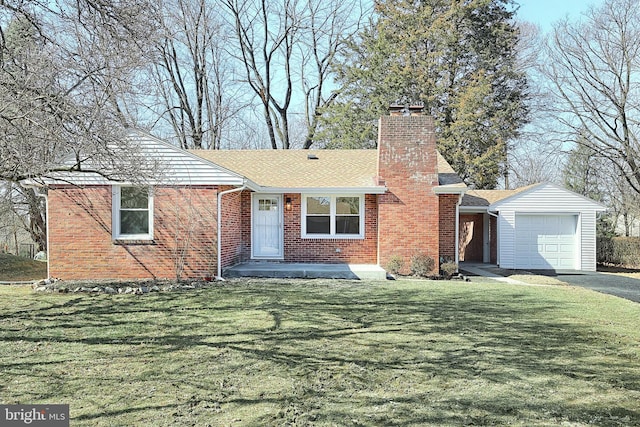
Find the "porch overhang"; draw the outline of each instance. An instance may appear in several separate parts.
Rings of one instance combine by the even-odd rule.
[[[434,188],[434,193],[438,195],[443,194],[449,194],[464,195],[468,191],[468,187],[464,184],[460,185],[455,184],[451,185],[441,185]]]
[[[459,210],[460,214],[471,214],[488,213],[489,211],[489,207],[487,206],[460,206]]]

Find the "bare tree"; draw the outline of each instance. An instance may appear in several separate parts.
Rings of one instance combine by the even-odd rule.
[[[319,119],[323,110],[330,106],[337,96],[337,92],[330,85],[335,59],[341,52],[346,45],[346,41],[352,38],[359,30],[364,11],[361,0],[333,0],[321,1],[307,0],[307,14],[299,46],[301,62],[300,67],[301,80],[305,102],[305,114],[307,133],[303,148],[308,149],[313,144],[316,131],[319,125]]]
[[[602,187],[607,196],[606,202],[610,210],[610,214],[613,218],[616,232],[628,237],[638,233],[638,221],[640,221],[640,195],[631,189],[626,179],[618,174],[611,174],[612,168],[608,168],[602,175]]]
[[[5,252],[10,252],[16,255],[20,255],[20,244],[28,240],[35,241],[32,236],[26,229],[26,223],[29,219],[26,212],[22,209],[22,207],[15,199],[16,194],[15,190],[16,184],[7,182],[0,182],[0,253]]]
[[[560,182],[563,163],[563,156],[556,155],[559,152],[554,149],[545,152],[544,144],[537,144],[538,141],[529,140],[527,149],[518,148],[510,157],[510,172],[508,181],[505,182],[505,188],[515,188],[543,182]],[[535,143],[539,149],[533,148]]]
[[[25,188],[15,183],[5,182],[2,190],[2,204],[4,208],[2,212],[5,221],[8,221],[13,227],[13,232],[16,233],[18,228],[27,233],[35,244],[37,251],[43,251],[47,249],[46,210],[44,204],[44,199],[39,196],[33,188]],[[16,254],[19,252],[16,247]]]
[[[142,5],[134,1],[117,11],[107,4],[98,12],[94,3],[74,2],[59,10],[33,7],[18,9],[2,4],[0,10],[3,18],[0,25],[0,129],[3,139],[0,149],[0,179],[15,182],[31,179],[50,177],[61,171],[93,172],[116,179],[139,175],[140,159],[123,138],[123,126],[128,123],[117,99],[125,94],[121,87],[126,80],[120,71],[131,67],[130,63],[118,63],[114,49],[133,46],[126,43]],[[69,16],[60,11],[69,10]],[[104,32],[96,32],[100,26]]]
[[[562,143],[553,132],[556,122],[550,119],[549,108],[552,103],[550,93],[547,89],[543,75],[539,72],[540,64],[546,60],[542,54],[544,43],[543,36],[539,27],[526,21],[517,22],[519,35],[516,48],[517,56],[517,68],[526,74],[528,83],[526,100],[529,110],[529,122],[522,128],[517,139],[509,146],[507,159],[508,163],[504,182],[506,188],[513,188],[541,182],[562,182],[562,172],[566,154]]]
[[[635,192],[640,194],[640,173],[638,136],[640,115],[640,2],[636,0],[614,0],[604,3],[600,8],[592,8],[584,15],[583,20],[573,24],[566,21],[556,24],[548,49],[549,60],[543,70],[550,81],[555,95],[554,115],[563,128],[557,132],[562,140],[572,142],[581,131],[585,135],[577,142],[587,145],[602,157],[609,160],[613,166]]]
[[[234,29],[238,53],[234,55],[244,69],[243,79],[260,103],[272,148],[282,148],[287,149],[291,147],[291,114],[296,107],[294,100],[302,99],[306,126],[306,134],[303,147],[308,148],[312,145],[322,110],[330,105],[335,97],[330,84],[334,71],[332,67],[338,54],[345,45],[345,41],[358,31],[364,11],[360,0],[286,0],[280,3],[263,0],[223,0],[230,16],[228,20]]]
[[[240,97],[233,93],[236,87],[233,81],[233,70],[228,53],[224,48],[229,40],[220,17],[220,10],[206,0],[179,0],[167,8],[163,21],[164,35],[157,48],[158,54],[155,72],[164,109],[163,115],[170,122],[182,148],[219,149],[224,129],[245,105]]]
[[[257,97],[261,105],[272,148],[277,149],[279,140],[285,150],[289,148],[288,112],[291,105],[293,90],[293,77],[292,62],[294,46],[300,26],[301,9],[299,0],[285,0],[281,3],[264,0],[223,0],[231,16],[230,21],[234,28],[239,50],[236,56],[244,68],[244,80]]]
[[[150,39],[154,27],[146,23],[154,10],[152,1],[134,0],[120,4],[79,0],[64,0],[51,7],[45,2],[0,2],[0,135],[0,180],[5,182],[13,213],[18,216],[40,250],[46,249],[46,215],[43,201],[33,188],[20,186],[26,182],[31,184],[61,177],[60,172],[84,172],[97,174],[116,180],[137,180],[153,174],[153,167],[146,169],[146,160],[124,137],[124,127],[135,122],[127,112],[127,101],[132,91],[137,72],[143,63],[144,45],[138,41]]]

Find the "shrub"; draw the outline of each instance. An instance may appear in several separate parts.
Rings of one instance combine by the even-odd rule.
[[[457,263],[449,261],[441,264],[440,268],[441,268],[442,273],[445,278],[449,279],[458,271],[458,267]]]
[[[640,238],[628,237],[618,237],[610,238],[602,237],[597,239],[597,262],[599,263],[631,267],[640,267]]]
[[[411,270],[412,274],[423,277],[428,277],[430,273],[434,270],[435,266],[435,262],[433,258],[423,253],[419,253],[414,255],[411,259]]]
[[[399,274],[400,272],[404,266],[404,258],[399,255],[392,255],[389,260],[386,267],[387,267],[387,271],[391,273],[392,274]]]

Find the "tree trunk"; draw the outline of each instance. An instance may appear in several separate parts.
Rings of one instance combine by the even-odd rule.
[[[36,251],[46,251],[47,247],[46,222],[46,210],[44,204],[33,189],[30,188],[23,191],[28,205],[29,220],[27,229],[36,245]]]

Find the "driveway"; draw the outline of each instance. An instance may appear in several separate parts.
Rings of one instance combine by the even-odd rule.
[[[640,302],[640,280],[624,276],[608,273],[579,271],[573,270],[538,270],[531,272],[522,272],[526,274],[532,274],[547,276],[569,284],[620,297],[636,302]],[[486,264],[464,262],[460,264],[460,270],[470,273],[473,275],[483,276],[512,283],[519,283],[509,278],[510,275],[518,274],[518,271],[500,269],[494,265]]]
[[[574,271],[572,270],[568,271],[561,270],[557,271],[536,271],[536,274],[544,275],[557,278],[559,280],[570,284],[594,290],[599,292],[613,295],[637,302],[640,302],[640,280],[615,274],[595,272]]]

